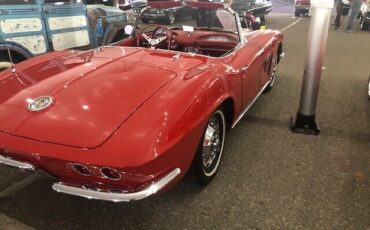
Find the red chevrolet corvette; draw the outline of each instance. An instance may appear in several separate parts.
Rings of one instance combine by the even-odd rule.
[[[218,171],[223,151],[226,131],[235,126],[261,93],[270,91],[274,83],[276,68],[282,54],[282,33],[272,30],[256,31],[252,32],[242,29],[238,15],[223,3],[195,2],[150,2],[137,18],[135,25],[126,25],[125,32],[129,37],[113,45],[87,51],[63,51],[50,53],[28,60],[0,74],[0,163],[32,171],[43,171],[55,177],[56,181],[52,188],[56,191],[88,198],[119,202],[141,199],[166,190],[178,182],[191,168],[202,185],[208,184]],[[191,14],[183,17],[171,25],[167,25],[166,15],[182,4],[186,4],[192,8]]]

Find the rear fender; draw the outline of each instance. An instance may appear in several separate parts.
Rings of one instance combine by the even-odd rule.
[[[228,85],[222,76],[218,75],[222,67],[213,67],[208,71],[197,76],[186,80],[179,77],[163,88],[149,100],[132,116],[126,122],[107,142],[102,148],[112,149],[116,146],[122,146],[119,153],[126,162],[131,162],[131,166],[138,165],[144,165],[148,163],[165,157],[168,163],[174,167],[179,167],[184,174],[191,164],[205,127],[211,115],[226,100],[234,97],[229,92]],[[171,160],[164,156],[170,154]]]

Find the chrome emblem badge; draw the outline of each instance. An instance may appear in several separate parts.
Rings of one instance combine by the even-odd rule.
[[[28,105],[28,110],[33,112],[38,111],[45,109],[51,105],[53,101],[53,99],[49,96],[41,96],[43,97],[39,97],[31,101]]]

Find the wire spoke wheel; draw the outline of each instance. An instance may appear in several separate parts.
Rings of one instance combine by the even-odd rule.
[[[212,116],[209,120],[206,126],[201,140],[198,149],[196,159],[196,173],[198,177],[199,184],[205,185],[209,183],[215,175],[219,167],[223,151],[225,138],[225,119],[224,114],[222,110],[217,110]]]
[[[272,57],[271,64],[271,68],[270,66],[271,71],[270,76],[270,80],[267,86],[264,91],[264,93],[268,93],[272,88],[275,82],[276,78],[276,73],[278,64],[277,57]]]

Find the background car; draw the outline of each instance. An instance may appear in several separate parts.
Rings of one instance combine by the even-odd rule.
[[[370,1],[366,1],[368,2],[363,2],[360,13],[360,26],[361,30],[368,30],[370,26]]]
[[[265,25],[268,13],[271,12],[272,8],[272,3],[268,1],[264,0],[236,0],[231,4],[231,8],[236,12],[237,12],[243,25],[247,26],[248,24],[247,20],[250,20],[250,15],[246,14],[251,14],[255,19],[252,24],[253,25],[253,29],[259,28],[260,25]]]
[[[310,14],[311,9],[311,5],[310,0],[295,0],[294,4],[295,12],[295,16],[298,17],[305,14]]]
[[[172,7],[163,7],[159,4],[158,3],[158,7],[152,7],[142,15],[141,20],[146,23],[150,21],[163,21],[168,23],[171,24],[175,23],[176,20],[180,20],[187,17],[192,17],[193,15],[193,11],[191,7],[181,1],[179,2],[182,4],[177,4],[177,2],[173,2]],[[154,1],[152,5],[154,6],[155,3]]]
[[[0,30],[0,70],[4,68],[9,68],[11,62],[7,51],[9,50],[12,56],[12,62],[17,63],[31,57],[55,50],[61,50],[69,48],[86,49],[100,45],[104,45],[109,44],[123,38],[124,33],[123,30],[125,23],[127,23],[127,15],[122,11],[114,7],[106,6],[102,4],[95,4],[103,2],[96,0],[89,0],[86,2],[79,0],[20,0],[12,1],[8,0],[6,1],[1,1],[0,10],[0,19],[1,23]]]
[[[139,16],[138,15],[141,11],[143,9],[147,6],[147,1],[143,0],[139,0],[137,1],[133,1],[131,4],[131,8],[135,16]]]
[[[149,6],[140,14],[134,26],[126,25],[125,32],[131,36],[112,45],[86,51],[67,50],[46,54],[18,64],[13,71],[7,69],[0,74],[0,163],[28,170],[40,170],[56,178],[52,187],[56,191],[88,198],[118,202],[136,200],[168,190],[190,172],[194,174],[199,184],[206,185],[214,178],[220,166],[225,142],[226,131],[236,125],[261,94],[269,92],[274,85],[277,67],[283,52],[283,34],[276,30],[250,31],[242,29],[237,15],[222,3],[196,2],[148,2]],[[156,21],[145,23],[141,18],[154,9],[171,10],[175,6],[186,4],[194,10],[194,17],[188,17],[171,24],[167,21]]]

